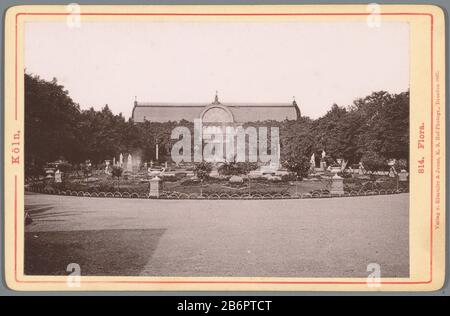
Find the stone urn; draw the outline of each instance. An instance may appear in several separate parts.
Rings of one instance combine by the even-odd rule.
[[[402,169],[398,174],[399,181],[404,182],[408,180],[408,176],[409,174],[406,170]]]

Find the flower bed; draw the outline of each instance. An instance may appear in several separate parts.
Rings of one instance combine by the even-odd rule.
[[[210,178],[203,181],[185,178],[177,179],[172,178],[168,181],[163,178],[161,182],[161,194],[159,198],[176,199],[268,199],[331,197],[331,185],[332,181],[330,177],[317,178],[301,181],[280,181],[275,183],[264,178],[254,179],[243,178],[243,183],[230,183],[227,178]],[[141,175],[132,176],[118,181],[99,173],[93,181],[87,181],[81,178],[70,177],[63,183],[54,183],[34,182],[27,185],[26,190],[41,193],[91,197],[142,198],[149,198],[149,180]],[[361,196],[377,194],[390,194],[408,192],[409,182],[398,182],[397,179],[384,176],[372,176],[368,177],[356,177],[344,178],[344,196]]]

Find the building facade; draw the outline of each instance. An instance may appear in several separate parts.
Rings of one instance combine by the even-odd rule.
[[[273,120],[278,121],[291,120],[295,120],[301,117],[300,109],[295,100],[291,103],[220,103],[217,92],[214,101],[209,104],[201,103],[195,104],[185,103],[181,104],[173,103],[151,103],[135,101],[132,113],[133,122],[145,122],[143,121],[158,122],[179,121],[181,120],[194,121],[194,119],[201,119],[205,123],[242,123]]]

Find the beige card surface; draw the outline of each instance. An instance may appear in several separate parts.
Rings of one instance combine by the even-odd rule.
[[[67,6],[18,6],[8,9],[5,20],[5,273],[7,284],[12,290],[51,291],[108,290],[200,291],[429,291],[441,289],[445,276],[445,31],[443,10],[432,5],[378,5],[80,6],[74,4]]]

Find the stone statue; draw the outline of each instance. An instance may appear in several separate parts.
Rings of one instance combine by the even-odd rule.
[[[126,167],[127,171],[132,172],[132,155],[130,154],[128,154],[127,162],[127,166]]]
[[[55,177],[55,182],[57,183],[61,183],[62,181],[62,174],[60,170],[58,169],[57,169],[54,175]]]
[[[315,154],[313,153],[310,160],[310,171],[313,173],[315,173],[315,166],[316,168],[315,161]]]

